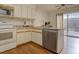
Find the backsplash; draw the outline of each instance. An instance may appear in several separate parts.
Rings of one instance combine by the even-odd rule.
[[[15,26],[20,25],[24,25],[24,21],[26,20],[16,19],[0,19],[0,25],[2,23],[6,24],[4,23],[8,24],[17,25]],[[29,25],[31,23],[27,21],[25,22]]]

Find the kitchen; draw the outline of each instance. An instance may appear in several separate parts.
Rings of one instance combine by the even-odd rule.
[[[0,40],[1,38],[0,43],[1,41],[0,46],[0,53],[3,54],[55,54],[53,53],[58,54],[59,52],[59,54],[63,52],[64,46],[64,36],[63,19],[63,13],[68,12],[70,12],[72,8],[73,10],[71,11],[73,11],[77,8],[73,8],[77,6],[78,8],[78,5],[74,5],[54,4],[46,5],[48,4],[43,5],[38,4],[34,5],[36,4],[3,4],[5,5],[0,4],[0,33],[1,31]]]

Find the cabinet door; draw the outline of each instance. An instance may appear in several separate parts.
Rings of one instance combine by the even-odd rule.
[[[20,9],[22,9],[21,6],[22,5],[15,5],[14,8],[14,16],[17,17],[21,17],[22,10]]]
[[[32,41],[31,40],[31,32],[26,32],[25,37],[26,35],[26,42]]]
[[[36,12],[35,8],[32,8],[31,11],[31,18],[35,19],[36,13]]]
[[[22,5],[22,17],[23,17],[27,18],[28,16],[28,8],[24,5]]]
[[[42,33],[40,33],[32,32],[32,41],[40,45],[42,45]]]
[[[32,10],[32,8],[28,7],[28,18],[31,18],[32,14],[31,16]]]
[[[26,42],[25,40],[26,38],[25,37],[25,33],[23,32],[21,33],[17,33],[17,45],[22,44]]]

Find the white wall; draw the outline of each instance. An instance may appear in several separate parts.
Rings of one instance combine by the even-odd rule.
[[[44,25],[44,22],[47,21],[47,17],[48,17],[46,13],[47,12],[42,11],[37,9],[35,13],[35,19],[33,24],[35,27]]]
[[[59,29],[63,29],[63,14],[59,14],[58,16],[57,14],[57,28]]]
[[[57,26],[57,19],[56,21],[57,17],[56,19],[56,13],[51,12],[53,13],[48,13],[48,21],[50,21],[50,23],[53,27],[54,28],[58,27]]]

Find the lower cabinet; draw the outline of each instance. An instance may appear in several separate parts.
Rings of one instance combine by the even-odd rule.
[[[25,32],[25,34],[26,42],[27,42],[31,41],[32,37],[31,39],[31,32]]]
[[[17,33],[17,45],[18,45],[29,42],[30,40],[31,42],[31,32],[19,32],[21,33]]]
[[[32,41],[40,45],[42,45],[42,33],[34,32],[32,32]]]
[[[28,32],[21,32],[17,33],[17,45],[18,45],[29,42],[30,41],[32,41],[40,45],[42,45],[42,33],[40,32],[32,32],[26,31]]]
[[[17,45],[19,45],[25,43],[26,38],[25,37],[25,32],[19,32],[21,33],[17,33]]]

